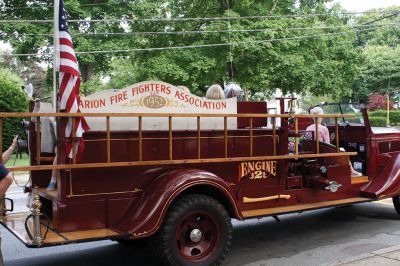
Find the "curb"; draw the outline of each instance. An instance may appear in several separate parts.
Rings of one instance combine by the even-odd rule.
[[[337,266],[338,266],[342,264],[350,263],[365,259],[374,257],[375,256],[379,256],[388,253],[400,250],[400,245],[395,245],[397,246],[394,246],[382,249],[359,255],[343,260],[341,260],[337,261],[330,265]]]

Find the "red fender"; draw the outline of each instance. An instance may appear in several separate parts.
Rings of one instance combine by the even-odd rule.
[[[372,181],[361,188],[361,195],[369,197],[378,198],[392,197],[400,193],[400,154],[396,154],[388,156],[388,158],[385,162],[383,170],[377,174],[375,178],[372,179]]]
[[[215,188],[222,192],[228,200],[233,208],[237,219],[242,219],[241,215],[236,205],[233,195],[232,189],[221,178],[210,172],[198,169],[190,169],[182,168],[180,169],[170,170],[166,172],[159,171],[160,175],[155,177],[154,181],[150,182],[144,189],[143,193],[139,200],[135,201],[134,205],[130,207],[124,217],[115,227],[123,232],[132,232],[132,238],[139,238],[151,235],[155,233],[163,222],[163,219],[173,200],[184,191],[191,187],[198,185],[207,185]]]

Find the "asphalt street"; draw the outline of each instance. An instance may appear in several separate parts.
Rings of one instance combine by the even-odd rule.
[[[303,213],[280,216],[281,222],[276,222],[273,218],[254,219],[243,222],[234,221],[234,238],[230,253],[224,262],[223,266],[246,265],[258,266],[275,265],[294,265],[298,266],[327,265],[333,265],[351,257],[400,244],[400,218],[395,211],[390,199],[385,201],[355,205],[344,208],[333,208]],[[112,241],[102,241],[37,249],[31,249],[27,248],[6,230],[1,226],[2,244],[3,254],[6,266],[54,266],[85,265],[89,266],[128,265],[148,266],[155,265],[154,258],[149,251],[150,247],[127,247]],[[24,195],[17,192],[18,188],[13,187],[8,196],[15,198],[19,210],[23,210],[25,199]]]

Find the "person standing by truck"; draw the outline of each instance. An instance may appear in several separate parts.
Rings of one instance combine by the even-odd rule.
[[[11,174],[8,169],[4,166],[14,152],[17,148],[17,145],[18,135],[14,137],[13,142],[9,148],[4,152],[2,154],[2,160],[0,164],[0,196],[3,197],[5,196],[5,193],[13,181],[13,178]]]
[[[13,178],[11,174],[8,169],[4,166],[14,152],[17,148],[17,145],[18,135],[16,135],[13,140],[12,144],[6,151],[2,153],[2,156],[0,166],[0,196],[1,198],[5,197],[5,194],[7,190],[12,183],[13,182]],[[1,248],[1,236],[0,238],[0,266],[4,265],[2,253]]]

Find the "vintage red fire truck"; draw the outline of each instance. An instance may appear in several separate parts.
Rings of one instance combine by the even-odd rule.
[[[2,216],[1,224],[29,247],[44,247],[79,242],[108,239],[126,242],[150,239],[158,257],[167,265],[217,265],[224,259],[230,248],[232,236],[231,218],[242,220],[373,201],[392,197],[396,210],[400,212],[400,131],[394,128],[375,128],[370,126],[366,110],[351,104],[320,105],[325,111],[325,115],[303,115],[286,112],[286,105],[294,100],[281,98],[281,114],[267,114],[266,102],[239,102],[234,98],[222,100],[210,100],[198,97],[165,82],[150,81],[133,85],[122,90],[103,92],[81,99],[82,114],[55,113],[44,110],[28,113],[0,113],[1,120],[7,117],[30,117],[29,134],[30,167],[12,167],[13,171],[30,171],[30,184],[26,189],[33,199],[30,213],[7,213]],[[81,160],[65,156],[65,144],[77,142],[76,138],[66,138],[60,127],[68,117],[84,116],[92,129],[84,134],[85,147]],[[58,137],[57,136],[58,163],[53,165],[54,153],[44,153],[41,148],[44,133],[39,129],[51,117],[56,117]],[[318,142],[318,136],[305,138],[306,128],[317,117],[322,117],[330,132],[331,144]],[[60,169],[56,191],[46,191],[51,169]],[[349,161],[363,176],[351,177]]]

